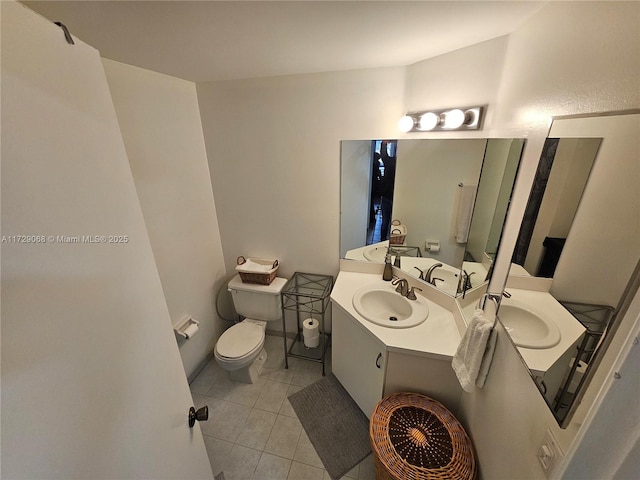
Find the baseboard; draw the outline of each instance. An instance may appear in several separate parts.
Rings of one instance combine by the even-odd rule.
[[[190,385],[197,377],[211,360],[214,358],[213,351],[208,354],[200,361],[196,367],[188,377],[187,380]]]

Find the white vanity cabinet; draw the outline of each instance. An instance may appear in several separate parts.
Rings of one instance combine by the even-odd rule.
[[[387,354],[385,345],[369,332],[364,329],[353,317],[342,308],[332,302],[332,371],[364,413],[369,417],[383,394]]]
[[[440,402],[455,415],[458,409],[462,393],[462,389],[451,365],[451,358],[442,358],[389,351],[387,358],[387,368],[383,395],[387,396],[393,393],[404,392],[421,393]]]
[[[365,414],[369,417],[377,404],[384,396],[399,392],[412,392],[424,394],[441,402],[453,413],[457,412],[462,391],[451,365],[451,358],[442,358],[423,354],[407,353],[391,350],[379,339],[364,327],[355,318],[336,303],[332,303],[332,371]]]
[[[381,279],[381,272],[369,273],[341,270],[331,293],[332,317],[332,371],[358,405],[367,416],[371,415],[376,405],[384,396],[399,392],[411,392],[424,394],[442,403],[453,413],[457,412],[462,392],[460,385],[450,364],[461,339],[456,321],[450,308],[443,306],[447,300],[455,301],[444,294],[437,298],[423,297],[428,304],[429,312],[426,321],[409,328],[392,328],[372,323],[358,313],[353,303],[354,295],[363,288],[394,290],[393,286]],[[372,265],[380,270],[383,265]]]

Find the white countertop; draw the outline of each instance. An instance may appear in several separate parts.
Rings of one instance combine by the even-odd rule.
[[[401,270],[418,279],[421,271],[426,271],[435,264],[442,264],[434,273],[434,277],[442,276],[442,270],[446,270],[449,274],[458,276],[462,269],[444,263],[434,257],[423,257],[401,256]],[[462,267],[470,277],[472,288],[484,283],[487,274],[487,270],[481,263],[475,262],[463,262]],[[386,250],[388,247],[388,241],[385,241],[357,248],[346,252],[345,258],[349,260],[354,260],[368,262],[369,260],[365,256],[364,252],[374,248],[381,248]],[[455,297],[457,293],[458,283],[457,281],[443,283],[437,282],[435,286],[440,290],[450,295]],[[384,263],[384,258],[382,257],[377,261],[371,263]],[[392,261],[395,261],[395,255],[392,255]]]
[[[408,328],[391,328],[380,326],[370,322],[357,313],[353,305],[352,299],[356,291],[365,285],[371,285],[380,288],[388,288],[394,292],[395,288],[390,282],[383,281],[380,274],[376,274],[341,271],[338,275],[331,296],[332,301],[339,305],[358,321],[362,327],[374,335],[392,351],[419,355],[452,358],[461,339],[452,313],[434,302],[424,297],[429,306],[429,316],[422,324]]]

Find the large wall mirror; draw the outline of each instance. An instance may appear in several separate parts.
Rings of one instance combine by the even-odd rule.
[[[463,295],[470,289],[484,286],[497,250],[524,144],[524,139],[404,139],[400,140],[346,140],[341,142],[341,220],[340,257],[348,259],[382,263],[387,253],[399,258],[400,268],[410,274],[453,296]],[[386,210],[385,197],[392,189],[390,221],[396,220],[384,232]],[[388,184],[389,178],[393,180],[391,189]]]
[[[628,334],[628,327],[621,322],[628,297],[635,294],[640,258],[640,197],[640,114],[631,111],[629,114],[555,119],[544,147],[515,249],[507,288],[516,285],[518,289],[536,285],[547,285],[549,294],[571,315],[578,332],[554,358],[547,371],[541,372],[531,367],[531,359],[553,349],[528,349],[514,339],[514,343],[559,424],[566,427],[614,336]],[[563,312],[558,311],[550,320],[559,322]],[[504,299],[498,317],[509,302]]]

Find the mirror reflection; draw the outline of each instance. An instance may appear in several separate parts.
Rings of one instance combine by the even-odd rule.
[[[388,251],[404,271],[453,296],[465,294],[469,289],[485,284],[497,249],[524,144],[524,139],[404,139],[400,140],[350,140],[341,142],[341,258],[382,263]]]
[[[545,142],[519,234],[513,258],[513,263],[522,266],[526,273],[535,276],[552,278],[585,188],[602,139],[598,138],[548,138]]]
[[[509,281],[498,316],[508,332],[560,426],[566,427],[615,332],[625,329],[620,320],[634,269],[640,262],[640,197],[637,192],[637,180],[640,176],[640,164],[638,160],[640,115],[619,115],[615,116],[555,120],[543,150],[514,252]],[[550,342],[552,329],[558,335]],[[585,138],[577,138],[581,131]]]

